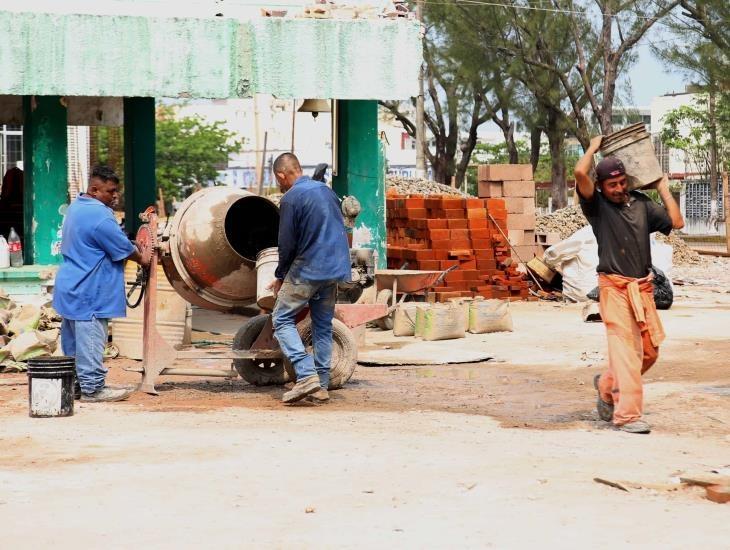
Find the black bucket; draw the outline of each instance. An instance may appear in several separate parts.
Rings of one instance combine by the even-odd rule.
[[[60,356],[54,357],[39,357],[28,360],[29,410],[29,417],[55,417],[72,416],[74,411],[74,395],[75,361],[74,357]]]

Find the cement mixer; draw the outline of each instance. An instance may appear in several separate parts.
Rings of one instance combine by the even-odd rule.
[[[293,369],[283,355],[274,337],[270,314],[262,314],[249,319],[235,334],[232,348],[216,348],[172,347],[160,335],[156,327],[157,295],[157,263],[161,264],[165,274],[175,291],[187,301],[202,308],[220,311],[230,311],[249,306],[256,298],[256,257],[260,251],[277,246],[279,214],[277,206],[269,200],[243,190],[225,187],[212,187],[198,191],[185,200],[173,218],[160,228],[154,208],[150,207],[139,217],[144,223],[138,231],[136,240],[144,257],[150,258],[149,268],[140,269],[136,284],[144,301],[143,330],[143,364],[137,371],[143,374],[141,390],[156,395],[155,384],[160,375],[241,377],[253,385],[283,384],[296,379]],[[387,315],[387,305],[337,303],[333,324],[333,351],[330,389],[338,389],[350,379],[357,363],[357,341],[353,331],[363,333],[365,323]],[[180,360],[233,359],[230,369],[173,366]],[[311,351],[312,333],[308,313],[305,309],[297,320],[297,326],[304,343]]]

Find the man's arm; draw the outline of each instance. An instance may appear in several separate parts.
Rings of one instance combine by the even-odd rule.
[[[143,263],[143,259],[138,247],[135,243],[134,245],[134,249],[131,254],[126,259],[131,260],[145,267],[148,267]]]
[[[600,135],[593,138],[590,143],[588,148],[583,156],[577,163],[574,170],[574,174],[576,182],[576,188],[581,197],[587,200],[591,200],[595,192],[595,184],[590,175],[593,164],[593,157],[595,153],[599,151],[602,142],[603,136]]]
[[[685,222],[680,210],[679,206],[673,196],[669,188],[668,179],[668,175],[666,174],[656,183],[649,187],[656,189],[671,220],[673,230],[684,228]]]
[[[294,207],[286,202],[282,201],[280,208],[279,230],[278,237],[278,250],[279,260],[275,275],[276,279],[283,280],[286,276],[296,255],[296,224]]]

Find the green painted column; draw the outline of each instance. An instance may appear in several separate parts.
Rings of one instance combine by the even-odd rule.
[[[362,210],[356,221],[356,225],[353,231],[353,247],[361,247],[374,248],[378,255],[378,268],[385,268],[387,263],[386,250],[385,185],[385,162],[378,131],[378,106],[375,100],[339,100],[337,110],[338,175],[333,178],[333,188],[339,196],[353,195],[361,202]]]
[[[61,262],[60,247],[64,208],[68,203],[67,111],[63,98],[56,96],[23,96],[24,121],[23,134],[24,164],[24,260],[26,264],[56,264]]]
[[[139,214],[148,207],[156,205],[157,191],[155,172],[155,99],[146,97],[128,97],[123,100],[124,118],[124,160],[125,180],[124,185],[125,227],[127,232],[134,238],[140,225]]]

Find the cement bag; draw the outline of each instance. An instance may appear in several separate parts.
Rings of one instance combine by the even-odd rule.
[[[463,315],[463,322],[464,332],[468,331],[469,323],[469,318],[470,304],[473,300],[470,298],[453,298],[449,300],[449,304],[453,306],[451,307],[461,308]]]
[[[428,341],[452,339],[465,337],[463,308],[457,306],[442,304],[432,306],[424,313],[423,328],[423,339]]]
[[[414,332],[415,337],[422,337],[425,323],[425,316],[427,311],[431,308],[432,304],[428,303],[421,303],[416,306],[416,314]]]
[[[407,302],[399,305],[394,312],[393,334],[398,337],[403,336],[412,336],[415,334],[416,316],[418,303],[413,302]]]
[[[543,262],[563,275],[563,294],[566,299],[575,302],[588,301],[587,295],[597,284],[598,246],[591,227],[586,226],[559,243],[550,247],[544,252]]]
[[[513,324],[508,301],[495,299],[476,301],[471,304],[469,318],[469,332],[477,334],[508,331],[513,331]]]

